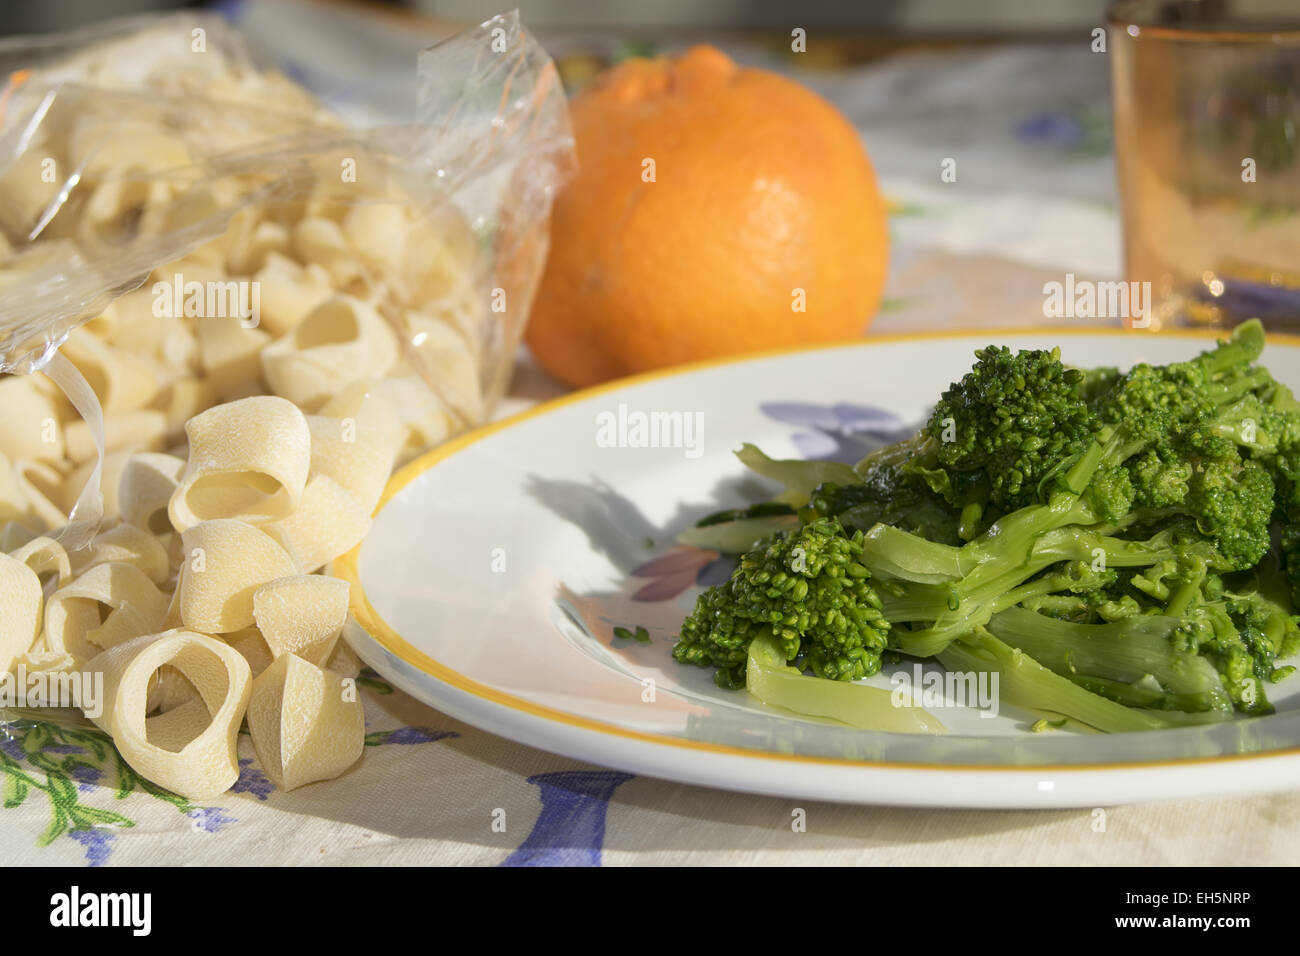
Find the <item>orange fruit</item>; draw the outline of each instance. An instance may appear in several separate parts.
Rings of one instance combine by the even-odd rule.
[[[570,103],[579,168],[555,202],[549,255],[527,329],[527,341],[540,365],[570,385],[585,386],[618,376],[710,357],[854,337],[863,332],[880,304],[889,255],[886,213],[871,164],[855,130],[833,106],[806,88],[771,72],[739,67],[718,49],[699,45],[675,59],[629,59],[598,77]]]

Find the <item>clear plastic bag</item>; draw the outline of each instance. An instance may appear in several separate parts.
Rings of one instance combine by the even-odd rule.
[[[92,679],[111,668],[143,668],[148,683],[118,682],[119,704],[95,713],[82,701],[0,702],[0,739],[54,723],[86,727],[79,709],[109,735],[134,772],[195,800],[231,787],[238,775],[235,740],[249,704],[248,680],[284,659],[329,685],[356,677],[361,663],[342,639],[348,588],[326,580],[332,559],[360,543],[393,466],[485,418],[504,391],[544,258],[551,199],[573,157],[562,86],[549,60],[511,14],[494,18],[420,55],[418,111],[408,126],[352,130],[291,82],[255,62],[238,35],[217,18],[186,15],[136,20],[59,37],[0,41],[0,255],[0,607],[0,680],[9,691],[42,674]],[[286,787],[336,776],[363,753],[364,719],[357,697],[323,712],[310,761],[288,768],[274,719],[248,727],[264,769]],[[132,729],[151,714],[169,727],[166,746]]]
[[[0,99],[0,373],[46,372],[61,388],[40,387],[66,436],[60,460],[42,461],[44,485],[86,479],[76,496],[64,488],[53,504],[72,514],[64,543],[83,546],[98,524],[100,478],[106,455],[130,447],[162,451],[182,445],[184,419],[210,404],[254,394],[280,394],[311,414],[352,387],[380,389],[399,413],[406,437],[396,462],[482,421],[503,393],[544,259],[551,199],[573,158],[563,90],[550,60],[511,14],[499,16],[422,53],[418,66],[418,112],[409,126],[351,130],[290,81],[256,63],[239,36],[219,18],[189,14],[131,21],[59,37],[0,41],[0,68],[9,74]]]

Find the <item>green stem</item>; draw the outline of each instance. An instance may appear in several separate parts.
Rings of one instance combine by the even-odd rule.
[[[921,707],[908,704],[896,705],[894,692],[856,683],[807,676],[788,664],[778,641],[771,634],[763,634],[750,643],[746,672],[746,689],[753,695],[767,704],[806,715],[833,719],[857,728],[900,733],[943,733],[943,725]]]
[[[1109,732],[1143,731],[1171,727],[1174,723],[1154,713],[1127,707],[1093,693],[1044,667],[1027,654],[1003,643],[981,628],[949,646],[937,656],[943,666],[953,672],[998,673],[1000,701],[1038,711],[1064,714],[1098,730]]]
[[[1082,624],[1058,620],[1024,608],[1010,607],[991,618],[987,629],[998,639],[1029,654],[1040,663],[1064,677],[1079,674],[1130,684],[1151,674],[1167,691],[1198,702],[1197,709],[1231,713],[1232,705],[1212,664],[1194,653],[1175,651],[1170,640],[1180,621],[1170,616],[1141,615],[1105,624]]]

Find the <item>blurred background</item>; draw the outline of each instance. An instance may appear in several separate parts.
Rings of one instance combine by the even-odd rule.
[[[880,0],[853,4],[820,0],[674,0],[651,4],[629,0],[502,0],[519,8],[526,24],[554,58],[570,94],[602,70],[628,57],[678,51],[700,41],[715,44],[740,63],[784,73],[826,97],[853,123],[870,155],[889,206],[890,255],[884,303],[870,331],[1044,324],[1044,285],[1066,278],[1110,280],[1125,276],[1123,226],[1115,160],[1111,57],[1106,46],[1107,0]],[[335,0],[221,0],[211,3],[171,4],[154,0],[33,0],[0,7],[0,31],[11,34],[76,28],[122,14],[184,6],[216,10],[243,28],[264,55],[358,124],[401,121],[413,108],[412,72],[418,50],[500,10],[480,0],[410,0],[388,3]],[[1292,49],[1274,86],[1247,94],[1244,109],[1248,126],[1272,110],[1266,151],[1286,169],[1296,148],[1300,60]],[[1161,241],[1174,246],[1193,233],[1219,233],[1231,245],[1241,244],[1234,228],[1197,220],[1196,196],[1220,209],[1224,184],[1179,185],[1194,200],[1164,199],[1148,213],[1170,225]],[[1293,250],[1295,177],[1278,202],[1232,214],[1253,228],[1268,222],[1272,249]],[[1299,313],[1295,276],[1279,267],[1261,275],[1243,270],[1252,292],[1281,297],[1279,309]],[[1197,11],[1236,8],[1239,0],[1176,0],[1160,4],[1175,21]],[[1213,134],[1228,128],[1219,86],[1196,92]],[[1246,4],[1271,16],[1294,14],[1295,0],[1246,0]],[[1217,294],[1225,288],[1221,277],[1197,266],[1190,270]],[[1142,83],[1173,68],[1151,61]],[[1051,316],[1052,322],[1098,322],[1096,316]],[[957,175],[945,180],[940,168],[955,159]],[[1181,156],[1182,141],[1169,137],[1170,156]],[[1230,151],[1229,179],[1237,176],[1236,152]],[[801,50],[791,39],[796,29],[806,36]],[[1249,62],[1232,76],[1254,76]],[[1194,250],[1208,262],[1214,251]]]
[[[829,0],[798,3],[798,15],[804,26],[847,31],[992,36],[1072,29],[1095,21],[1105,6],[1105,0],[988,0],[979,4],[961,0],[868,0],[852,4]],[[515,5],[527,22],[541,28],[610,30],[679,31],[694,29],[724,29],[744,32],[785,29],[793,5],[787,0],[668,0],[652,4],[623,0],[521,0]],[[18,0],[6,4],[0,22],[6,32],[44,32],[137,12],[203,5],[161,0]],[[409,10],[429,17],[476,22],[484,14],[484,4],[475,0],[395,0],[349,4],[358,8],[392,8]]]
[[[834,102],[860,131],[891,205],[892,261],[884,309],[871,331],[928,326],[997,325],[1042,319],[1042,285],[1067,270],[1094,277],[1118,276],[1121,268],[1110,130],[1109,62],[1091,49],[1092,31],[1104,25],[1104,0],[887,0],[859,3],[765,0],[673,0],[665,3],[520,0],[521,15],[556,61],[571,92],[607,65],[629,56],[681,49],[695,42],[713,42],[741,63],[787,73]],[[359,123],[398,119],[410,109],[415,55],[430,43],[499,10],[479,0],[410,0],[406,3],[318,2],[314,0],[230,0],[207,4],[171,4],[143,0],[33,0],[0,6],[0,29],[7,33],[73,29],[115,16],[176,6],[214,8],[241,25],[269,58]],[[940,162],[946,157],[960,157],[956,183],[940,182]],[[792,29],[807,31],[806,50],[792,51]]]

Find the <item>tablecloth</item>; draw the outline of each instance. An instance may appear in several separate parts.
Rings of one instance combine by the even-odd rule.
[[[1292,863],[1300,852],[1300,792],[1265,797],[1044,811],[946,811],[840,805],[735,794],[618,772],[540,752],[462,724],[393,690],[376,674],[362,680],[368,723],[363,761],[340,779],[280,793],[257,768],[247,735],[240,739],[241,776],[232,791],[213,801],[192,805],[122,770],[99,736],[43,726],[0,739],[4,805],[0,812],[0,864],[11,865],[266,864],[678,865],[901,864],[1231,865]],[[739,58],[791,71],[838,104],[862,132],[893,206],[893,256],[885,306],[871,332],[1044,323],[1042,285],[1069,271],[1094,279],[1118,275],[1120,249],[1108,128],[1107,62],[1082,38],[1071,44],[1007,46],[899,56],[863,67],[813,73],[754,49],[730,47]],[[503,415],[563,392],[524,356]],[[940,181],[940,163],[956,158],[956,182]]]

